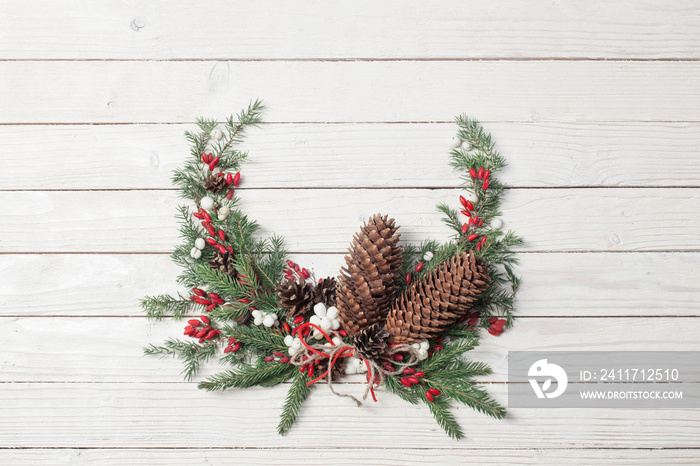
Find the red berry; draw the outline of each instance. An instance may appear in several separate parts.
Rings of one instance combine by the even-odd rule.
[[[206,326],[202,329],[206,332],[210,332],[212,330],[211,326]]]
[[[395,369],[393,365],[391,363],[384,361],[383,364],[384,369],[388,371],[393,372]]]
[[[467,207],[468,203],[467,205],[468,201],[464,197],[460,195],[459,198],[460,203],[465,207]]]
[[[412,276],[410,272],[405,274],[405,281],[408,285],[409,284],[412,282]]]
[[[194,332],[194,328],[193,327],[188,325],[184,329],[184,335],[190,335]]]
[[[477,173],[477,177],[480,179],[484,179],[485,169],[484,167],[480,167]]]
[[[489,324],[492,325],[499,319],[496,317],[492,317],[490,318],[489,319]]]
[[[310,276],[310,274],[307,269],[303,268],[302,267],[300,274],[301,272],[302,277],[307,278],[311,277]]]
[[[411,387],[411,383],[405,378],[402,378],[400,381],[403,385],[410,388]]]
[[[289,359],[288,357],[284,357],[280,359],[279,358],[279,362],[285,364],[289,363]]]
[[[234,344],[232,348],[232,352],[236,352],[242,347],[242,343],[238,342]]]
[[[468,231],[468,227],[467,223],[464,223],[461,230],[463,234],[467,232]]]
[[[232,345],[237,342],[236,341],[234,337],[229,337],[228,340],[229,341],[229,345]]]
[[[204,339],[206,338],[203,337],[199,338],[198,342],[201,343],[202,343],[206,340]]]
[[[301,273],[301,269],[299,265],[298,264],[294,264],[293,268],[297,273]]]
[[[471,212],[467,210],[462,210],[461,213],[466,216],[469,217],[471,217]]]
[[[420,382],[418,378],[414,376],[411,376],[407,378],[408,382],[410,382],[412,384],[416,384]]]
[[[289,280],[293,280],[294,278],[292,274],[290,273],[289,273],[285,275],[285,279]]]
[[[466,208],[471,211],[475,210],[474,209],[474,206],[472,202],[471,201],[467,201]]]
[[[215,157],[209,164],[209,170],[212,171],[214,170],[220,159],[219,157]]]
[[[274,356],[281,357],[285,357],[285,354],[279,351],[274,351],[273,354]]]
[[[343,329],[341,329],[340,331],[339,329],[339,333],[342,337],[346,337],[347,336],[347,332]]]
[[[235,176],[233,178],[233,182],[234,186],[238,186],[240,182],[241,176],[240,172],[237,172]]]
[[[409,368],[405,368],[403,372],[405,375],[409,375],[414,373],[416,372],[415,369]]]
[[[217,244],[214,246],[221,254],[225,254],[226,252],[226,248],[224,246]]]
[[[213,293],[208,293],[208,295],[207,296],[212,299],[218,299],[221,297],[216,293],[211,292]]]
[[[293,268],[295,264],[294,262],[288,259],[287,258],[286,262],[288,266]]]
[[[195,336],[197,338],[203,338],[206,334],[207,332],[205,330],[201,330],[197,332]]]
[[[425,373],[421,371],[415,372],[414,376],[419,378],[425,376]]]
[[[419,262],[415,267],[415,272],[419,272],[423,269],[424,265],[424,262]]]
[[[228,200],[231,200],[233,198],[234,192],[233,190],[230,190],[227,194],[226,196]]]
[[[204,218],[204,219],[207,223],[211,223],[211,218],[209,214],[204,210],[202,210],[201,213]]]
[[[194,287],[196,288],[192,288],[192,292],[199,296],[204,297],[206,294],[204,290]]]
[[[478,239],[478,235],[476,234],[472,234],[467,237],[468,242],[469,241],[472,241],[476,239],[477,237]]]
[[[482,243],[480,241],[477,245],[476,249],[478,250],[476,251],[481,251],[482,247]]]
[[[398,361],[402,361],[403,359],[403,355],[398,353],[393,356],[393,360]]]
[[[314,366],[311,364],[309,364],[308,371],[307,373],[308,377],[312,377],[314,373]]]
[[[470,175],[472,178],[476,178],[477,177],[477,173],[475,169],[474,168],[470,168],[469,171]]]
[[[225,240],[226,236],[223,230],[219,230],[218,232],[218,236],[222,241]]]
[[[291,332],[291,328],[289,324],[290,323],[284,322],[283,324],[283,328],[286,333],[290,333]]]
[[[195,327],[199,325],[200,325],[200,321],[196,319],[193,319],[188,321],[188,324],[193,325],[191,326]]]
[[[479,227],[483,226],[484,222],[484,220],[482,220],[478,222],[478,226],[481,226]]]
[[[228,245],[227,244],[226,248],[229,253],[233,254],[234,252],[234,250],[232,246]]]
[[[205,337],[206,340],[209,340],[216,336],[217,334],[216,330],[212,330],[208,332]]]
[[[425,396],[428,401],[432,402],[434,401],[434,397],[432,393],[429,390],[425,392]]]
[[[213,238],[208,238],[204,241],[207,241],[205,242],[211,245],[215,245],[216,244],[216,240]]]
[[[232,347],[231,346],[227,346],[224,350],[224,353],[228,353],[232,351]]]
[[[485,179],[483,180],[488,180],[491,172],[489,171],[491,170],[486,170],[486,171],[483,178]]]
[[[233,178],[231,173],[227,173],[226,177],[226,181],[228,185],[231,185],[233,182]]]
[[[441,391],[439,389],[435,388],[431,388],[430,387],[429,392],[435,396],[439,396],[441,393]]]
[[[208,233],[212,236],[215,236],[215,231],[214,227],[210,224],[207,224],[206,229]]]
[[[200,317],[201,321],[205,324],[209,324],[210,323],[210,319],[205,315],[203,315]]]
[[[304,320],[305,320],[303,316],[298,316],[294,318],[293,323],[296,325],[298,325],[304,322]]]
[[[298,328],[299,327],[296,327],[292,328],[292,329],[290,333],[293,336],[295,336],[297,332]]]
[[[438,345],[436,346],[435,346],[433,350],[434,352],[438,352],[442,350],[443,348],[443,346],[442,345]]]
[[[202,214],[198,212],[194,212],[193,215],[196,218],[201,220],[202,218],[203,220],[203,216]]]
[[[270,362],[274,360],[274,356],[268,356],[264,358],[265,363],[266,362]]]
[[[489,186],[489,180],[485,180],[483,184],[483,190],[487,190]]]
[[[208,160],[208,154],[204,153],[201,154],[201,159],[203,163],[209,163]]]

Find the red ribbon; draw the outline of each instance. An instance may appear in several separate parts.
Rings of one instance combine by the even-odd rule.
[[[321,333],[332,346],[337,346],[328,335],[318,326],[312,323],[308,322],[301,325],[297,328],[297,334],[303,346],[309,351],[329,359],[328,369],[322,375],[311,381],[307,382],[307,387],[313,384],[327,376],[339,358],[350,357],[354,355],[354,348],[349,347],[342,350],[335,354],[332,359],[330,355],[309,346],[304,339],[303,332],[307,327],[312,327]],[[367,377],[367,382],[370,383],[371,373],[370,364],[365,358],[360,357],[365,364],[368,372]],[[373,387],[371,387],[370,392],[374,401],[377,402]]]

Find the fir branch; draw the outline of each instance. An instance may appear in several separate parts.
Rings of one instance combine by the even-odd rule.
[[[406,387],[399,382],[396,377],[389,376],[384,378],[384,384],[387,391],[395,394],[404,400],[412,404],[416,404],[420,401],[420,396],[416,390]]]
[[[422,380],[431,387],[439,389],[442,393],[440,397],[446,396],[469,406],[477,411],[499,419],[506,417],[506,410],[497,402],[491,398],[485,390],[461,378],[443,378],[438,380],[432,378]]]
[[[282,413],[280,422],[278,426],[278,433],[282,435],[286,434],[292,426],[296,419],[301,406],[311,393],[312,386],[307,386],[307,376],[297,371],[294,379],[287,394]]]
[[[445,397],[441,396],[436,398],[432,402],[424,400],[437,422],[450,437],[456,439],[461,439],[464,435],[463,431],[453,415],[450,411],[449,399]]]
[[[228,326],[222,329],[222,334],[229,337],[233,337],[238,341],[245,345],[249,346],[264,354],[270,354],[274,351],[279,351],[286,352],[288,349],[284,342],[284,337],[263,326],[247,326],[237,325],[235,326]]]
[[[446,368],[457,358],[458,358],[465,352],[471,350],[477,346],[478,342],[476,338],[472,339],[461,339],[447,345],[440,351],[434,351],[432,355],[422,363],[421,367],[423,372],[430,373],[437,372]]]
[[[169,316],[179,320],[197,305],[193,301],[179,294],[177,298],[167,294],[154,296],[148,296],[141,300],[140,305],[145,312],[148,319],[156,320],[160,320],[165,317]]]
[[[242,365],[236,370],[231,370],[216,374],[204,381],[197,386],[208,391],[223,390],[234,387],[239,388],[244,388],[262,384],[273,385],[281,383],[288,379],[295,372],[295,367],[288,364],[265,362],[260,357],[255,365]]]
[[[185,366],[182,373],[186,381],[190,381],[196,374],[202,364],[207,362],[212,357],[216,354],[217,348],[215,342],[210,342],[204,345],[173,339],[167,339],[162,346],[156,346],[152,344],[143,349],[146,355],[159,355],[163,357],[170,355],[179,359],[183,360]]]

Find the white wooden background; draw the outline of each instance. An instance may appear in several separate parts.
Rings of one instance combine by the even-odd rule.
[[[407,240],[447,236],[433,205],[456,197],[458,180],[446,164],[453,115],[464,112],[482,120],[511,164],[502,177],[510,186],[504,206],[504,224],[526,237],[519,270],[524,279],[515,328],[497,339],[486,335],[474,357],[491,363],[495,374],[483,380],[496,398],[506,404],[506,353],[510,350],[700,350],[700,234],[700,1],[439,1],[171,1],[6,0],[0,10],[0,432],[0,464],[328,464],[587,463],[622,464],[700,462],[700,410],[510,410],[506,421],[496,421],[465,408],[455,410],[468,438],[453,442],[438,428],[425,407],[414,407],[381,392],[379,403],[359,409],[331,395],[325,387],[316,390],[293,430],[284,438],[274,433],[286,387],[207,394],[180,380],[178,361],[142,357],[141,346],[181,332],[182,322],[146,322],[137,304],[142,295],[176,290],[176,270],[167,256],[178,238],[174,212],[178,201],[168,177],[189,153],[182,134],[198,116],[224,117],[258,96],[267,101],[266,124],[251,132],[247,144],[252,157],[244,172],[243,206],[270,232],[283,232],[295,257],[321,274],[335,274],[343,262],[341,254],[364,216],[380,211],[395,216]]]

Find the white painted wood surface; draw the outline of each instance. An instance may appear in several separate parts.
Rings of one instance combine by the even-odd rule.
[[[518,272],[524,277],[515,328],[498,338],[487,336],[472,356],[491,363],[495,374],[482,380],[497,399],[507,404],[506,351],[522,349],[699,350],[700,310],[700,1],[440,1],[211,1],[205,6],[187,1],[113,2],[10,0],[0,8],[0,402],[0,463],[9,465],[66,464],[633,464],[697,464],[700,460],[700,410],[510,410],[506,421],[495,421],[464,407],[455,411],[468,436],[461,443],[447,439],[426,410],[380,392],[380,403],[357,410],[319,386],[288,437],[274,434],[285,387],[207,394],[180,380],[178,361],[141,357],[141,346],[180,332],[181,322],[148,323],[137,306],[143,295],[176,291],[177,270],[166,255],[178,239],[174,213],[178,200],[168,178],[189,152],[181,133],[199,116],[224,117],[257,96],[266,99],[268,123],[250,132],[246,146],[252,157],[244,169],[243,205],[267,232],[284,233],[295,258],[323,275],[336,274],[351,236],[364,217],[380,210],[397,218],[407,241],[448,235],[434,208],[435,202],[455,200],[459,181],[446,164],[453,115],[465,112],[482,120],[510,164],[501,177],[510,185],[503,208],[505,225],[526,237]]]

